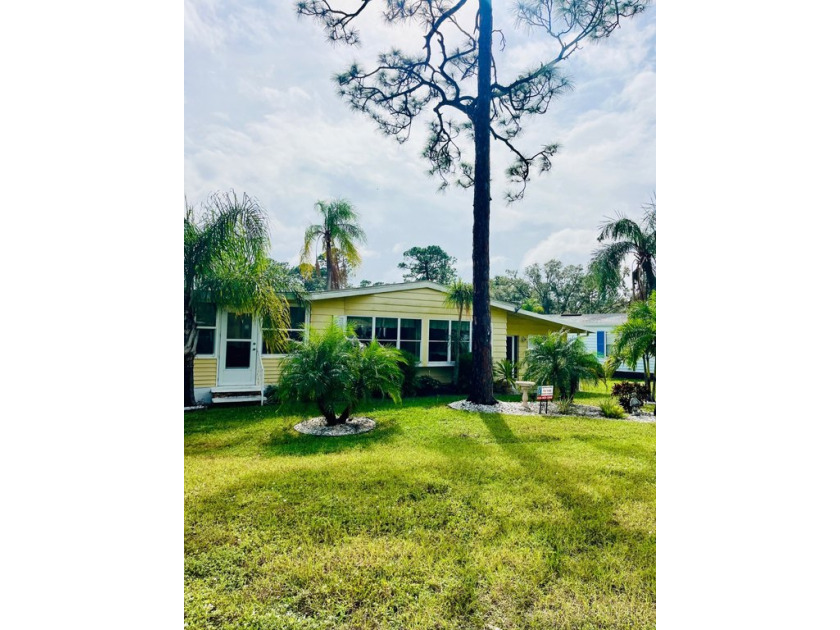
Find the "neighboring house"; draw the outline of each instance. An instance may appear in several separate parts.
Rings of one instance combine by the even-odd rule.
[[[553,315],[545,316],[565,325],[584,329],[586,333],[579,335],[589,351],[595,353],[602,364],[610,354],[614,340],[614,329],[627,321],[627,313],[610,313],[608,314]],[[639,378],[645,373],[641,360],[634,366],[630,366],[623,362],[615,375],[620,378]],[[651,372],[655,371],[655,358],[651,357]]]
[[[471,314],[465,313],[459,330],[457,309],[445,306],[446,287],[432,282],[416,282],[307,293],[305,304],[292,305],[289,338],[303,340],[307,326],[320,331],[336,318],[342,325],[352,324],[360,341],[374,339],[409,352],[418,358],[418,375],[425,374],[444,382],[451,382],[454,362],[452,337],[458,334],[467,349],[471,343]],[[194,378],[196,400],[206,402],[235,397],[239,400],[259,400],[265,386],[277,383],[282,354],[268,354],[262,340],[262,331],[255,317],[228,312],[207,305],[197,311],[199,330],[199,345],[195,361]],[[527,337],[557,331],[585,334],[587,329],[557,321],[550,316],[520,310],[512,304],[491,299],[492,359],[494,363],[502,359],[520,360],[520,348],[527,348]]]

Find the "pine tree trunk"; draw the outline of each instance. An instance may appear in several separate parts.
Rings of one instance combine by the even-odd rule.
[[[479,0],[478,73],[478,91],[472,117],[475,141],[474,219],[473,228],[473,285],[474,289],[472,350],[473,362],[469,401],[478,404],[492,405],[497,403],[493,395],[492,350],[492,338],[489,289],[490,281],[489,231],[490,225],[490,114],[491,54],[493,22],[491,0]]]

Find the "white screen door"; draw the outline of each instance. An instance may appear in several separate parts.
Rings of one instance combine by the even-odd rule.
[[[219,381],[219,385],[255,385],[256,377],[255,362],[257,349],[256,330],[253,316],[249,314],[238,314],[226,312],[222,318]]]

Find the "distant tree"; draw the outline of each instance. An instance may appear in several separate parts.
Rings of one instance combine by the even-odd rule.
[[[620,20],[640,13],[648,0],[524,0],[515,7],[517,22],[530,30],[544,33],[553,50],[544,60],[517,73],[509,72],[493,52],[494,35],[500,51],[504,49],[504,36],[494,29],[492,0],[409,0],[385,3],[383,17],[386,22],[416,25],[422,33],[420,51],[412,55],[395,48],[378,56],[377,66],[367,71],[355,62],[336,76],[340,94],[352,107],[369,115],[384,133],[395,136],[400,143],[406,140],[417,117],[425,111],[431,114],[430,131],[424,154],[431,163],[431,173],[440,175],[444,186],[453,178],[458,185],[473,188],[473,283],[475,294],[473,313],[473,370],[468,401],[481,404],[494,404],[490,304],[490,149],[492,138],[515,156],[505,175],[519,190],[505,194],[509,202],[522,197],[532,170],[547,171],[559,145],[548,143],[532,153],[516,145],[526,118],[546,112],[553,97],[571,88],[569,80],[559,73],[559,65],[586,42],[606,38],[619,26]],[[374,2],[358,0],[350,7],[334,8],[329,0],[298,0],[297,13],[313,17],[323,24],[329,41],[356,45],[361,41],[354,21]],[[506,82],[501,77],[516,77]]]
[[[290,269],[291,274],[300,279],[306,291],[310,292],[327,290],[327,283],[328,271],[325,252],[319,253],[315,264],[307,263],[303,263],[296,267]],[[338,276],[340,288],[347,288],[349,285],[349,280],[353,273],[353,269],[347,262],[340,250],[335,255],[337,261]]]
[[[521,304],[532,298],[532,289],[527,280],[520,278],[517,270],[506,270],[505,275],[493,277],[491,281],[490,294],[493,299],[508,302],[514,304]]]
[[[491,292],[492,297],[520,305],[523,310],[556,314],[576,313],[615,312],[623,308],[625,301],[620,291],[620,286],[602,288],[593,275],[585,272],[581,265],[564,265],[558,260],[550,260],[541,265],[536,263],[526,267],[521,277],[517,271],[507,270],[505,276],[497,276],[493,278]]]
[[[580,382],[584,380],[595,382],[602,379],[606,385],[604,369],[595,354],[587,352],[585,346],[579,337],[568,341],[566,333],[555,332],[545,336],[538,336],[531,339],[532,347],[527,351],[525,360],[526,366],[525,374],[526,378],[540,384],[551,384],[556,390],[556,395],[562,400],[571,402],[579,390]]]
[[[541,314],[545,312],[544,308],[533,298],[529,297],[522,302],[521,306],[521,310],[526,311],[533,312]]]
[[[651,370],[651,359],[656,357],[656,290],[644,301],[633,301],[628,310],[628,317],[625,323],[615,328],[614,332],[615,338],[611,355],[606,364],[608,372],[614,372],[622,362],[634,367],[640,359],[643,363],[645,386],[651,399],[655,400],[655,370]]]
[[[371,286],[380,286],[385,284],[381,281],[373,282],[365,279],[360,281],[359,286],[361,288],[363,288]]]
[[[325,262],[325,258],[322,253],[319,257],[319,263],[316,270],[316,266],[309,263],[304,263],[298,266],[291,268],[291,273],[295,276],[299,278],[307,292],[324,291],[327,289],[327,270]]]
[[[285,270],[268,256],[270,246],[267,217],[257,201],[245,194],[240,197],[232,192],[213,194],[203,205],[201,213],[196,213],[192,206],[187,205],[184,218],[184,406],[194,406],[194,363],[198,342],[196,308],[199,303],[205,303],[242,312],[256,312],[266,323],[266,344],[277,347],[283,340],[281,331],[288,328],[289,316],[288,305],[283,293],[290,290],[295,292],[296,286]]]
[[[473,288],[471,284],[465,282],[460,279],[456,279],[448,288],[444,303],[448,306],[458,309],[458,331],[453,335],[454,339],[455,349],[453,383],[458,383],[461,336],[462,317],[465,311],[468,315],[473,304],[474,296]]]
[[[645,210],[642,221],[637,223],[619,213],[615,219],[602,224],[598,242],[611,241],[594,251],[589,270],[598,278],[601,287],[610,286],[620,282],[622,265],[626,257],[632,256],[633,262],[631,273],[631,300],[645,300],[656,289],[656,198],[644,206]]]
[[[366,243],[366,235],[358,223],[358,214],[348,200],[339,199],[328,202],[319,200],[314,206],[321,216],[321,223],[311,225],[305,230],[303,247],[301,251],[301,262],[300,269],[305,276],[314,272],[316,276],[320,274],[319,259],[317,248],[320,243],[323,247],[323,251],[327,278],[326,289],[331,290],[346,287],[349,271],[361,263],[361,258],[356,245]],[[310,260],[315,251],[315,264],[311,265]]]
[[[454,267],[457,259],[448,255],[443,249],[436,245],[431,245],[427,247],[413,247],[403,253],[404,258],[408,259],[398,264],[398,268],[409,271],[402,278],[407,281],[419,281],[424,280],[438,283],[444,285],[448,285],[456,279],[456,273]]]

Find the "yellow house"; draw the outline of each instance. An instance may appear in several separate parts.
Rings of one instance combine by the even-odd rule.
[[[418,361],[418,374],[426,374],[444,382],[451,382],[454,363],[452,339],[459,337],[469,346],[471,342],[471,316],[465,313],[459,329],[457,309],[444,305],[447,287],[431,282],[416,282],[308,293],[305,304],[291,306],[290,338],[303,339],[307,326],[320,331],[335,319],[342,325],[352,325],[361,342],[375,338],[381,343],[397,347],[414,355]],[[262,331],[255,317],[228,312],[209,306],[198,313],[199,347],[195,362],[194,380],[196,400],[220,402],[227,400],[260,400],[264,387],[277,382],[282,355],[268,353],[262,341]],[[528,337],[556,331],[564,331],[582,334],[586,331],[539,314],[521,310],[509,303],[491,300],[492,358],[494,363],[503,359],[516,361],[524,356]]]

